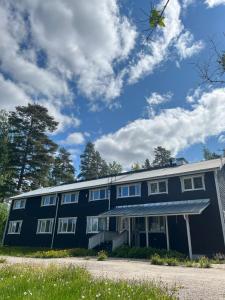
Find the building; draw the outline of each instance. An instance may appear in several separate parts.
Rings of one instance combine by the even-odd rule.
[[[107,242],[114,249],[124,244],[141,247],[147,246],[171,249],[189,254],[191,258],[195,255],[210,255],[220,252],[225,252],[225,222],[224,218],[225,204],[225,159],[215,159],[196,163],[184,164],[164,168],[126,173],[116,176],[86,181],[82,181],[71,184],[39,189],[13,197],[8,221],[6,225],[3,241],[3,245],[22,246],[35,246],[57,248],[87,247],[92,248],[103,245]]]

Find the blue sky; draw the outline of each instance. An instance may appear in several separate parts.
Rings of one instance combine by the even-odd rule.
[[[146,42],[143,31],[148,25],[140,20],[147,18],[142,11],[149,12],[150,2],[146,0],[137,1],[133,0],[71,1],[59,1],[23,0],[16,3],[12,1],[0,1],[0,107],[11,111],[17,105],[25,105],[29,102],[37,102],[46,106],[51,114],[59,121],[58,131],[52,136],[55,141],[71,151],[76,166],[79,166],[79,156],[88,140],[95,142],[96,147],[107,161],[118,160],[126,169],[134,162],[143,162],[146,157],[152,158],[154,147],[161,145],[171,150],[173,155],[184,156],[190,161],[202,160],[202,149],[204,144],[214,151],[225,147],[225,91],[223,87],[199,85],[201,81],[193,63],[205,61],[211,54],[209,38],[213,38],[219,49],[225,49],[224,28],[225,0],[207,0],[203,1],[189,0],[170,0],[165,13],[165,28],[155,31],[152,42]],[[155,1],[161,8],[166,1]]]

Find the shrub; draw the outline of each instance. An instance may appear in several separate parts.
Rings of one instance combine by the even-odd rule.
[[[184,262],[184,266],[189,267],[196,267],[196,263],[192,260],[187,260]]]
[[[69,256],[69,251],[67,250],[49,250],[47,251],[38,251],[32,254],[31,256],[37,258],[58,258],[69,257],[70,255]]]
[[[0,264],[3,263],[7,262],[6,261],[6,259],[4,258],[0,258]]]
[[[159,254],[154,254],[151,258],[151,263],[155,265],[164,265],[165,264],[164,259],[159,256]]]
[[[98,252],[97,256],[97,260],[99,261],[103,261],[107,259],[108,257],[108,255],[106,251],[102,250]]]
[[[216,253],[213,258],[213,262],[216,263],[224,263],[225,261],[225,254],[223,253]]]
[[[69,249],[68,251],[70,256],[75,257],[79,257],[92,256],[96,256],[96,251],[92,249],[78,248],[72,248],[74,249]]]
[[[199,267],[202,268],[210,268],[211,266],[211,264],[208,258],[203,256],[203,257],[200,258],[198,262],[199,263]]]
[[[177,266],[181,263],[175,258],[166,258],[165,261],[168,266]]]

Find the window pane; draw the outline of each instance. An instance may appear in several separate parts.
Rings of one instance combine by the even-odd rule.
[[[92,231],[94,232],[98,231],[98,218],[94,217],[92,220]]]
[[[72,232],[73,230],[72,231],[73,227],[73,219],[68,219],[68,225],[67,232]]]
[[[128,190],[128,186],[124,186],[123,188],[122,186],[122,196],[125,197],[129,195]]]
[[[130,187],[129,185],[129,196],[135,196],[136,195],[135,190],[136,190],[136,186],[135,185],[131,185]]]
[[[136,228],[140,231],[145,231],[145,218],[141,217],[135,219],[136,221]]]
[[[191,178],[187,178],[183,180],[184,184],[184,188],[185,190],[189,190],[192,189],[192,182]]]
[[[66,232],[67,230],[67,220],[62,220],[62,232]]]
[[[118,197],[121,197],[121,187],[118,187]]]
[[[166,192],[166,182],[165,181],[161,181],[160,183],[159,181],[159,192],[162,193]]]
[[[195,177],[193,178],[194,182],[194,188],[197,189],[203,188],[203,186],[202,177]]]
[[[100,192],[100,199],[106,199],[106,189],[101,189]]]
[[[135,185],[136,195],[140,195],[141,194],[140,191],[140,184],[137,184]]]
[[[76,202],[76,194],[71,194],[71,202]]]
[[[106,230],[107,226],[107,219],[105,218],[99,218],[98,221],[98,231],[102,231]]]
[[[99,190],[95,190],[94,192],[93,190],[93,200],[95,200],[99,199]]]
[[[45,232],[50,232],[50,220],[46,220],[45,223],[46,221],[45,228]]]
[[[150,185],[151,193],[157,193],[157,183],[151,183]]]

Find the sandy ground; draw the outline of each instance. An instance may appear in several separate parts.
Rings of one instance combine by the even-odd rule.
[[[207,269],[177,267],[155,266],[146,261],[140,261],[120,259],[109,259],[106,261],[97,261],[96,258],[87,259],[83,258],[71,258],[49,259],[21,258],[23,257],[4,257],[7,259],[7,263],[12,264],[18,263],[33,264],[41,264],[45,265],[52,264],[71,264],[86,267],[95,277],[105,277],[113,279],[138,280],[151,280],[158,282],[158,281],[171,287],[177,286],[180,287],[178,293],[179,299],[192,300],[197,299],[212,300],[210,299],[216,300],[225,299],[225,265],[213,265],[213,268]]]

